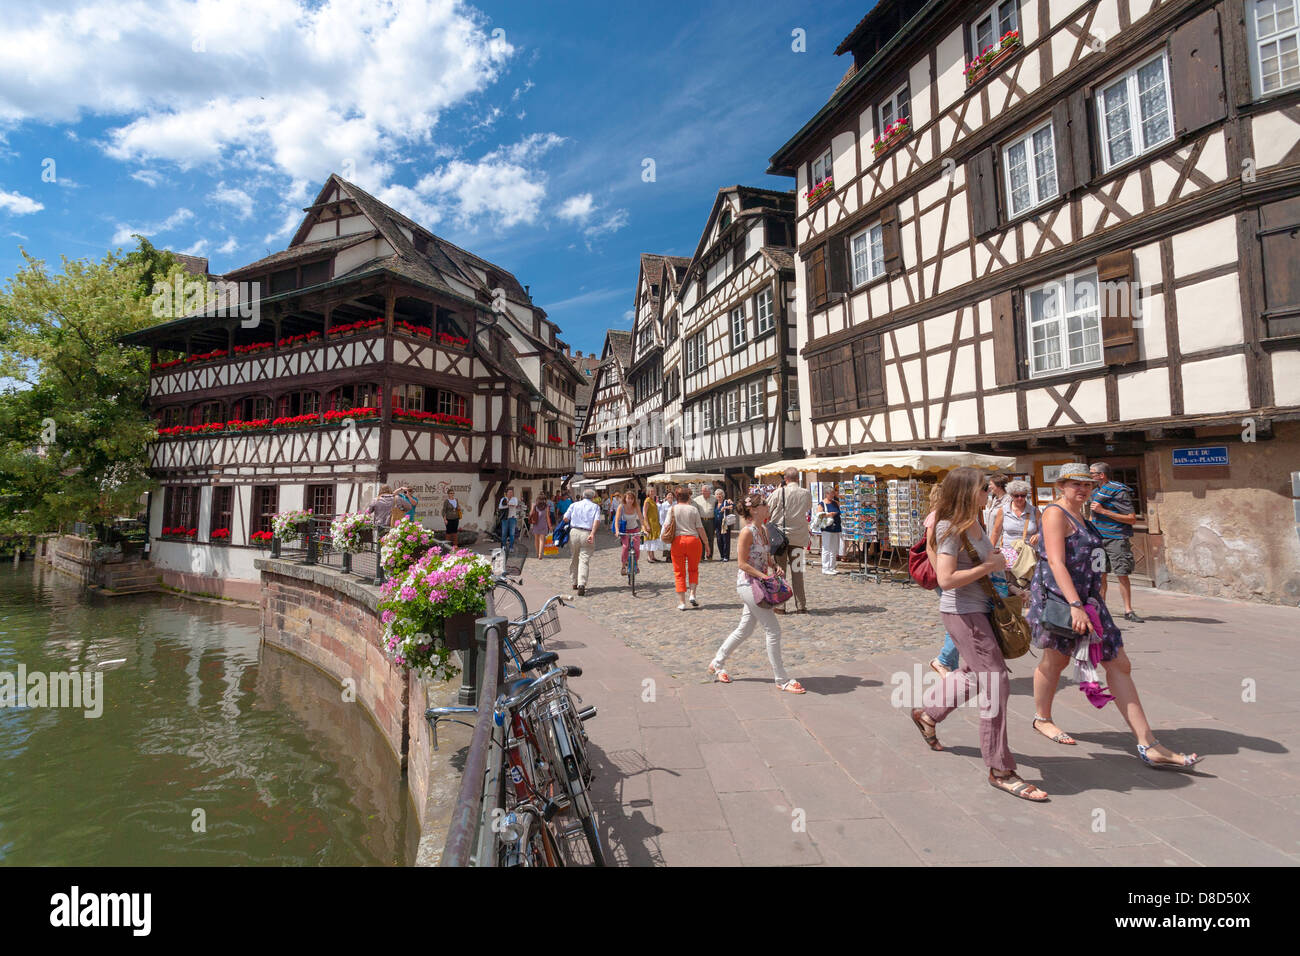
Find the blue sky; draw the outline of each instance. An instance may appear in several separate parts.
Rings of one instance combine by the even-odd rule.
[[[792,179],[766,176],[767,159],[823,105],[849,63],[831,52],[873,3],[828,2],[813,10],[772,3],[647,4],[492,2],[471,5],[440,0],[209,0],[201,5],[177,0],[51,0],[7,19],[0,41],[0,278],[18,269],[20,246],[39,258],[98,257],[140,231],[160,246],[207,256],[218,273],[284,248],[327,174],[338,171],[429,228],[516,273],[577,349],[598,349],[606,328],[628,328],[640,252],[692,255],[718,187],[737,183],[792,189]],[[795,29],[805,30],[807,52],[793,52]],[[643,180],[646,159],[654,162],[654,182]]]

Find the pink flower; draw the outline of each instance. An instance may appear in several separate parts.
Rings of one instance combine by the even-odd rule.
[[[401,589],[399,596],[402,601],[411,601],[415,599],[417,595],[416,589],[408,585],[404,585]]]
[[[396,617],[395,611],[389,610],[385,610],[381,616],[381,621],[385,624],[391,623]]]

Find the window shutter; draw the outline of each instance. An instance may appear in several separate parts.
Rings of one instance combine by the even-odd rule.
[[[1071,166],[1071,177],[1072,189],[1086,186],[1093,176],[1088,100],[1088,93],[1081,89],[1072,92],[1065,102],[1068,119],[1068,145],[1065,151]]]
[[[834,375],[832,379],[834,388],[833,409],[837,413],[845,411],[856,406],[857,402],[855,384],[853,378],[853,351],[851,343],[838,348],[835,355]]]
[[[845,293],[849,291],[849,286],[847,274],[847,257],[845,236],[841,234],[832,237],[828,240],[826,247],[828,282],[828,291],[833,294],[838,293]]]
[[[1227,113],[1218,17],[1217,10],[1212,8],[1178,28],[1171,38],[1169,71],[1172,87],[1175,133],[1180,136],[1224,119]]]
[[[1097,261],[1098,280],[1100,287],[1098,291],[1104,360],[1107,365],[1121,365],[1136,361],[1138,357],[1136,334],[1133,324],[1133,254],[1130,249],[1101,256]]]
[[[890,205],[881,209],[882,244],[883,262],[886,275],[892,275],[902,271],[903,267],[897,205]]]
[[[996,294],[992,300],[993,337],[995,380],[998,386],[1011,385],[1018,381],[1020,368],[1017,357],[1016,336],[1015,295],[1012,290]]]
[[[856,393],[852,407],[859,409],[875,409],[884,405],[883,373],[881,361],[881,344],[879,335],[873,335],[856,340],[853,344],[853,355],[856,386]]]
[[[1292,198],[1260,207],[1260,238],[1264,282],[1265,334],[1270,337],[1300,333],[1300,270],[1295,269],[1295,263],[1300,261],[1300,198]]]
[[[1058,101],[1053,106],[1051,114],[1053,130],[1056,170],[1059,194],[1066,197],[1076,186],[1070,128],[1069,98]]]
[[[824,305],[827,299],[827,289],[825,263],[826,248],[823,244],[812,251],[808,266],[808,286],[811,305],[815,308]]]
[[[973,235],[977,238],[984,238],[999,228],[997,206],[996,174],[994,163],[994,149],[989,147],[976,154],[967,164],[967,180],[968,200],[971,208]]]

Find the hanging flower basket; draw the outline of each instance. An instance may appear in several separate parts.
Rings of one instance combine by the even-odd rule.
[[[432,547],[399,577],[387,582],[379,607],[384,628],[383,641],[387,653],[399,666],[436,679],[448,679],[460,672],[449,660],[452,650],[468,648],[473,640],[474,621],[486,610],[486,594],[493,587],[490,563],[463,548],[449,553]]]
[[[272,518],[272,529],[273,537],[283,540],[293,539],[304,533],[312,515],[310,510],[295,510],[274,514]]]
[[[968,87],[974,84],[990,73],[1004,60],[1011,56],[1014,51],[1022,46],[1020,31],[1009,31],[997,43],[985,48],[975,59],[968,63],[964,70]]]
[[[910,118],[902,118],[887,127],[881,137],[874,141],[872,145],[873,153],[877,158],[892,148],[910,133],[911,129]]]
[[[370,538],[370,534],[374,521],[368,513],[358,512],[340,514],[331,521],[330,536],[333,548],[345,554],[354,554],[363,551]]]

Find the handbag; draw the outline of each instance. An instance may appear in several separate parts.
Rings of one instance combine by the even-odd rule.
[[[770,578],[760,578],[750,577],[752,592],[756,604],[761,607],[776,607],[788,601],[793,595],[793,589],[781,575],[777,574]]]
[[[1021,597],[1003,597],[997,593],[986,575],[980,579],[980,584],[993,605],[990,620],[1004,659],[1009,660],[1023,656],[1029,650],[1031,638],[1030,626],[1023,616]],[[968,537],[963,533],[963,545],[974,567],[982,563]]]
[[[676,536],[675,506],[670,510],[668,520],[659,539],[667,544],[672,544]]]
[[[789,548],[789,542],[785,533],[773,521],[769,521],[765,526],[769,544],[770,553],[774,558],[783,556]],[[782,517],[783,523],[785,518],[784,504],[785,490],[784,485],[781,492],[782,508]]]
[[[908,553],[908,569],[909,575],[913,581],[926,590],[934,590],[938,587],[937,574],[928,557],[927,547],[928,531],[926,536],[912,546]]]
[[[1009,560],[1006,572],[1013,582],[1021,587],[1027,587],[1032,579],[1038,560],[1037,550],[1026,541],[1030,514],[1027,508],[1024,522],[1022,526],[1022,537],[1009,545],[1014,556]]]
[[[1040,626],[1058,636],[1076,638],[1080,636],[1073,628],[1070,604],[1062,597],[1054,594],[1045,588],[1041,614],[1039,620]]]

